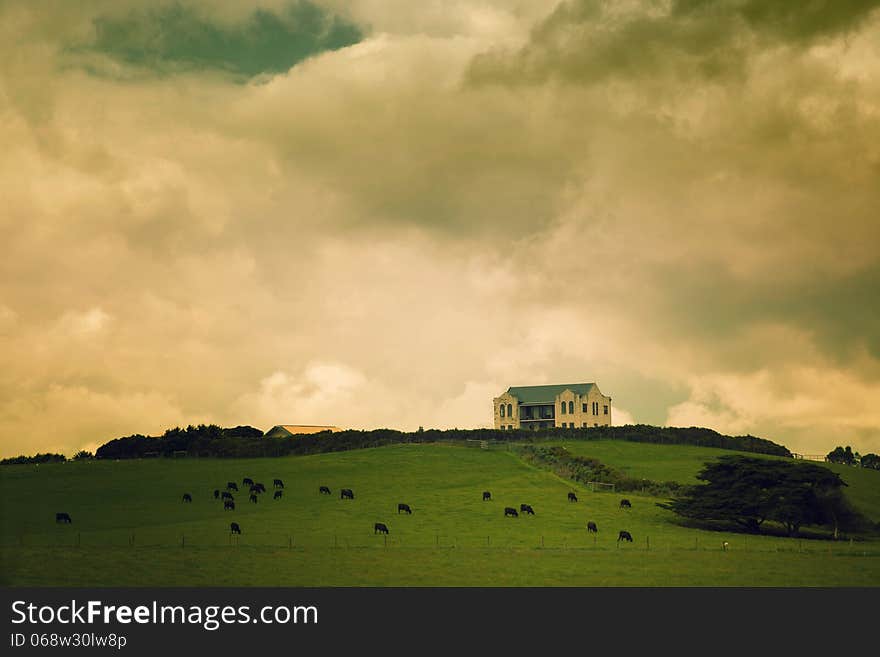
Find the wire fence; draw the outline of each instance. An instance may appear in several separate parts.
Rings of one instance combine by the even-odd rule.
[[[125,535],[88,532],[77,532],[62,536],[47,534],[23,534],[1,537],[0,548],[9,550],[35,548],[47,548],[68,550],[117,549],[189,549],[240,548],[275,550],[283,549],[292,550],[410,549],[423,550],[466,549],[594,551],[719,552],[796,553],[835,556],[880,556],[880,543],[853,540],[837,541],[806,539],[776,539],[772,537],[728,536],[716,539],[697,537],[691,541],[646,535],[633,537],[628,540],[612,535],[565,538],[541,535],[527,536],[456,536],[437,533],[432,536],[403,536],[391,534],[307,534],[242,531],[242,534],[166,533],[131,532]]]

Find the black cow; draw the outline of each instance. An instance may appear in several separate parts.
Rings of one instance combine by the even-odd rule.
[[[489,491],[485,491],[482,493],[482,497],[483,501],[486,501],[491,500],[491,494]]]
[[[587,531],[591,533],[597,533],[598,529],[596,523],[592,521],[588,521],[587,526]]]
[[[65,512],[60,512],[55,514],[56,523],[66,523],[68,524],[72,522],[72,520],[69,514]]]
[[[399,503],[398,506],[398,513],[399,515],[401,511],[408,513],[406,514],[412,514],[412,511],[409,505],[404,503]]]
[[[253,486],[254,482],[251,478],[247,477],[245,477],[242,482],[242,485]]]
[[[389,531],[386,525],[382,523],[374,523],[374,534],[378,533],[389,534]]]
[[[251,494],[249,498],[250,501],[254,503],[258,503],[258,498],[256,494]]]
[[[228,482],[226,486],[227,490],[233,490],[237,492],[238,490],[237,484],[234,482]]]
[[[233,500],[231,499],[227,499],[224,503],[224,511],[229,510],[234,510],[235,508],[235,504]]]
[[[618,538],[618,542],[622,540],[630,542],[634,542],[633,541],[631,534],[627,531],[620,530]]]
[[[520,511],[526,514],[533,515],[534,515],[534,512],[531,506],[527,504],[521,504],[520,509]]]
[[[218,499],[220,497],[220,493],[219,489],[215,489],[213,494],[214,498],[214,499]]]
[[[230,528],[231,534],[241,534],[241,530],[239,524],[234,522],[230,524]]]
[[[579,500],[578,499],[575,493],[569,491],[568,496],[568,501],[571,502],[576,502]]]
[[[631,504],[629,500],[627,499],[622,499],[620,503],[620,508],[631,508]]]
[[[354,495],[352,490],[350,489],[341,489],[341,495],[340,499],[354,499]]]
[[[325,486],[320,486],[319,491],[319,493],[324,494],[330,495],[331,493],[329,487]]]
[[[273,499],[279,499],[282,497],[283,491],[279,490],[274,492]]]
[[[185,493],[182,498],[182,501],[187,503],[191,503],[192,499],[191,494],[187,493]]]
[[[273,487],[280,488],[284,488],[284,484],[282,480],[280,479],[274,479],[273,483]]]
[[[255,485],[251,485],[249,491],[251,493],[259,493],[260,491],[260,489]]]
[[[253,485],[258,489],[257,492],[266,492],[266,489],[263,483],[258,482]]]
[[[231,493],[227,491],[223,491],[221,494],[221,498],[224,499],[232,500],[234,499]]]
[[[515,509],[511,507],[505,507],[504,514],[505,517],[509,516],[514,517],[518,517],[518,513],[517,513],[516,509]]]

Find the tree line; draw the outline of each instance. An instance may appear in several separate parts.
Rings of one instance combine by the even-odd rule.
[[[826,461],[841,464],[852,466],[858,466],[871,469],[880,470],[880,456],[873,453],[869,453],[865,455],[861,455],[857,452],[853,452],[850,446],[843,447],[838,446],[826,455]]]

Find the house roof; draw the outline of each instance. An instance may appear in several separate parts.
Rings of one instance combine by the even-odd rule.
[[[276,435],[280,433],[286,433],[292,435],[318,433],[324,431],[330,431],[335,432],[340,430],[338,427],[329,425],[277,425],[268,431],[263,435]]]
[[[557,396],[566,390],[569,390],[580,395],[587,395],[592,389],[596,387],[595,383],[580,383],[576,384],[564,384],[533,386],[522,386],[510,387],[507,392],[518,399],[521,404],[525,404],[554,403]]]

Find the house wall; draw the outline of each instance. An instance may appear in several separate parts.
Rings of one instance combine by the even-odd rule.
[[[515,429],[520,428],[519,420],[518,399],[506,392],[493,400],[494,410],[494,427],[497,429],[506,429],[512,425]],[[508,417],[506,410],[508,404],[510,404],[513,412],[513,417]],[[502,419],[500,410],[503,403],[505,407],[505,415]]]

